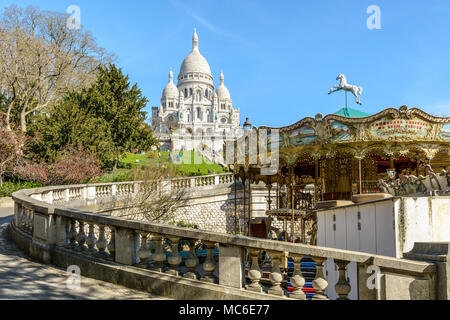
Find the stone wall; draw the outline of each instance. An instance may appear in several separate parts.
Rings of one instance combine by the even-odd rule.
[[[174,220],[197,225],[199,229],[218,232],[229,233],[234,233],[245,229],[247,217],[244,217],[243,210],[243,197],[242,193],[239,193],[237,200],[234,199],[234,195],[222,196],[212,196],[208,197],[211,201],[204,202],[202,201],[198,203],[194,201],[185,206],[178,208],[175,214]],[[237,203],[236,214],[235,213],[235,203]]]

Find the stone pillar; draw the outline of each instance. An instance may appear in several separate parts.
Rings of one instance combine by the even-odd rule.
[[[70,189],[66,188],[64,191],[64,201],[67,202],[70,200]]]
[[[56,245],[61,246],[65,246],[67,243],[68,238],[67,235],[67,219],[61,216],[57,216],[56,219],[56,237],[55,242],[56,240]]]
[[[171,242],[171,255],[167,258],[168,262],[171,267],[172,268],[166,271],[166,272],[173,275],[178,276],[179,276],[179,273],[178,268],[180,264],[182,261],[182,259],[178,252],[178,245],[180,238],[176,236],[170,236],[168,237]]]
[[[87,199],[90,200],[94,200],[96,196],[96,187],[94,186],[91,186],[87,187]]]
[[[323,270],[324,266],[323,265],[326,260],[326,258],[320,257],[312,257],[312,258],[316,263],[316,276],[312,283],[312,285],[316,292],[312,299],[315,300],[328,300],[328,298],[325,294],[324,292],[328,285],[328,283],[324,278]]]
[[[273,251],[269,251],[269,253],[272,263],[272,269],[269,278],[272,284],[267,293],[280,296],[284,296],[284,292],[282,286],[281,288],[281,284],[283,280],[283,275],[281,272],[280,266],[281,262],[281,257],[282,253],[281,252]]]
[[[252,283],[246,287],[246,289],[252,291],[260,293],[264,291],[260,283],[260,280],[262,276],[262,273],[259,267],[258,259],[261,251],[260,249],[249,248],[248,251],[251,264],[250,270],[248,272],[248,276],[250,279]]]
[[[136,238],[135,240],[136,235],[134,230],[121,228],[117,228],[115,234],[115,260],[116,262],[128,265],[133,265],[137,262],[136,247]]]
[[[52,204],[53,202],[53,191],[49,191],[47,195],[47,203]]]
[[[196,280],[197,279],[197,275],[195,271],[195,270],[199,263],[199,259],[196,255],[195,246],[196,241],[195,239],[191,239],[189,240],[190,252],[188,257],[185,261],[185,265],[189,268],[189,272],[186,273],[182,276],[184,277]]]
[[[244,283],[245,279],[243,247],[230,245],[220,244],[219,247],[219,284],[240,289],[244,287]]]
[[[96,244],[97,250],[98,248],[97,256],[101,258],[107,258],[107,254],[105,251],[105,250],[107,247],[108,243],[106,239],[105,232],[105,226],[103,225],[99,225],[99,236],[97,241]]]
[[[303,291],[302,289],[305,284],[305,280],[301,272],[301,263],[303,256],[303,255],[296,254],[292,254],[292,257],[294,261],[294,271],[292,276],[290,280],[291,284],[294,288],[293,292],[290,295],[291,298],[299,299],[300,300],[306,300],[306,295]]]
[[[348,297],[349,292],[351,291],[351,287],[347,279],[346,274],[346,268],[349,263],[349,261],[337,260],[334,261],[337,266],[338,266],[339,270],[339,277],[338,281],[335,285],[335,289],[339,297],[337,300],[349,300]]]
[[[204,244],[206,245],[207,249],[207,256],[205,260],[202,265],[203,270],[205,274],[204,275],[201,279],[201,280],[207,282],[214,283],[216,282],[216,278],[214,274],[213,274],[216,268],[216,263],[213,256],[213,251],[215,246],[214,242],[205,241]]]
[[[441,300],[450,300],[450,242],[430,243],[416,242],[413,248],[410,252],[404,253],[403,256],[406,259],[425,261],[435,263],[437,268],[436,290],[437,294],[436,299]]]

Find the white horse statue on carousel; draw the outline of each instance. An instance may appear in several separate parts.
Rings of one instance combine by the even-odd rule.
[[[351,85],[347,83],[347,80],[345,75],[341,73],[337,76],[336,80],[340,80],[339,86],[334,86],[334,87],[330,89],[329,95],[332,93],[342,90],[346,92],[350,92],[355,96],[357,104],[362,105],[361,101],[360,100],[360,96],[362,93],[363,88],[355,85]]]

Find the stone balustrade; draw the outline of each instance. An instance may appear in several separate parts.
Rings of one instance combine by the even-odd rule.
[[[77,257],[86,263],[92,262],[93,267],[107,264],[126,266],[144,271],[149,277],[155,273],[162,274],[157,279],[166,279],[166,283],[180,283],[180,279],[198,283],[203,290],[237,290],[241,296],[255,298],[290,298],[306,300],[304,289],[305,281],[301,266],[302,259],[307,256],[316,263],[316,271],[312,286],[314,290],[313,300],[327,300],[327,288],[332,287],[341,299],[346,299],[351,288],[346,275],[346,267],[351,262],[356,262],[359,272],[358,295],[360,299],[404,298],[412,295],[408,286],[392,285],[386,282],[374,288],[368,286],[369,281],[368,266],[374,266],[384,274],[417,286],[420,292],[412,298],[434,299],[438,274],[434,263],[401,259],[364,253],[234,235],[130,220],[105,214],[89,212],[63,206],[62,202],[80,198],[93,199],[116,195],[127,195],[138,192],[139,182],[52,187],[18,191],[13,194],[15,205],[15,215],[12,225],[13,240],[39,260],[48,263],[65,264],[55,256]],[[218,175],[214,176],[173,179],[166,186],[173,188],[193,188],[228,183],[233,179],[232,175]],[[337,283],[328,283],[323,270],[324,263],[328,258],[333,259],[340,274]],[[270,269],[266,271],[258,260],[263,252],[269,257]],[[293,262],[293,272],[288,272],[287,260]],[[269,272],[269,280],[263,281],[264,272]]]

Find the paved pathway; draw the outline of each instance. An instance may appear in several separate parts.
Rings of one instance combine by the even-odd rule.
[[[0,299],[100,299],[136,299],[155,300],[164,298],[154,296],[148,293],[140,291],[128,289],[128,288],[89,278],[81,277],[81,288],[77,289],[68,289],[66,283],[68,276],[66,271],[52,266],[44,265],[34,262],[16,247],[7,237],[7,230],[12,219],[12,208],[0,208]]]

